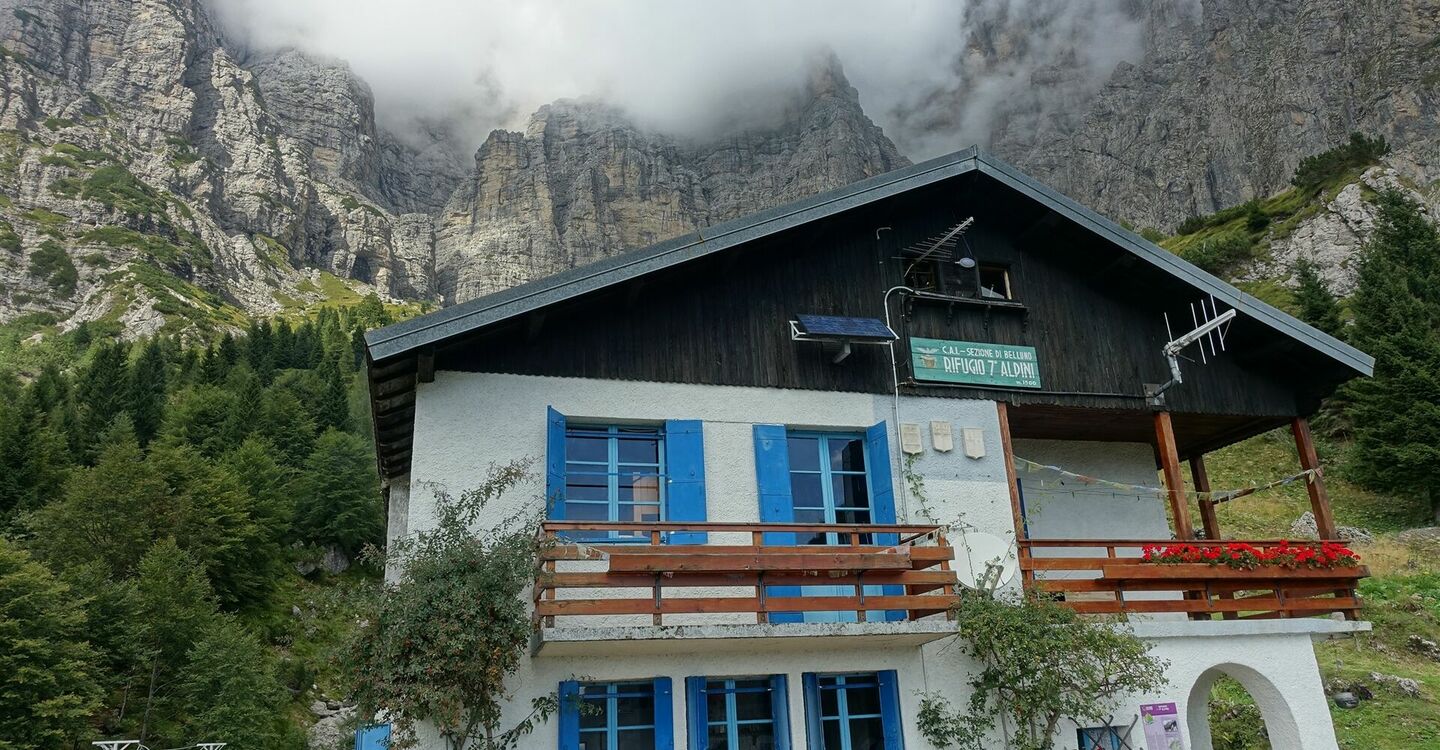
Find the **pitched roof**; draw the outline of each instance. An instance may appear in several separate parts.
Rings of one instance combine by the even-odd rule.
[[[1053,190],[992,155],[974,147],[857,182],[838,189],[722,223],[701,230],[485,296],[365,334],[372,363],[381,364],[416,351],[547,306],[725,250],[756,239],[966,173],[978,171],[1027,196],[1134,255],[1141,260],[1207,294],[1268,327],[1340,363],[1360,375],[1372,374],[1374,358],[1243,292]]]

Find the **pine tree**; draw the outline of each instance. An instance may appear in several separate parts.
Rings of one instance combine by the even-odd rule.
[[[243,425],[236,418],[236,414],[243,411],[234,393],[223,387],[203,384],[186,390],[176,395],[167,412],[161,432],[161,441],[170,444],[184,444],[196,448],[206,457],[219,457],[245,436],[239,428],[254,429],[255,424]]]
[[[107,430],[111,424],[129,405],[127,348],[122,342],[98,346],[93,358],[81,372],[74,393],[79,420],[75,438],[83,456],[91,456],[95,438]]]
[[[281,735],[281,723],[286,699],[278,677],[276,661],[264,644],[231,617],[221,615],[210,622],[188,653],[183,677],[178,693],[185,706],[185,737],[226,742],[226,747],[238,750],[268,750],[277,746]]]
[[[345,380],[335,357],[329,357],[318,370],[318,375],[321,381],[322,388],[318,402],[315,406],[317,428],[322,431],[329,428],[345,431],[349,425],[349,414],[348,391]]]
[[[200,367],[200,381],[207,384],[215,385],[224,381],[229,369],[218,346],[206,349],[204,357]]]
[[[347,554],[354,555],[368,543],[380,543],[383,539],[382,507],[374,465],[369,449],[361,439],[349,434],[330,429],[316,441],[315,450],[306,463],[296,520],[303,541],[335,546]]]
[[[363,366],[366,360],[367,347],[364,336],[364,330],[361,326],[357,325],[352,328],[351,339],[351,348],[352,360],[356,370],[360,370]]]
[[[1351,340],[1376,358],[1374,377],[1353,382],[1346,390],[1353,402],[1355,441],[1349,466],[1354,476],[1371,488],[1426,499],[1440,521],[1440,491],[1433,489],[1440,481],[1440,235],[1415,203],[1398,191],[1389,190],[1379,195],[1376,228],[1361,256],[1356,290],[1351,302],[1354,318]]]
[[[167,741],[164,746],[180,746],[184,706],[174,695],[178,678],[184,673],[188,655],[195,644],[209,628],[217,616],[215,600],[198,561],[179,547],[172,537],[156,543],[146,551],[138,567],[136,595],[140,626],[135,634],[143,655],[134,683],[137,696],[132,700],[140,710],[135,735],[144,743]]]
[[[68,400],[69,392],[69,383],[55,363],[46,363],[31,387],[38,407],[43,413],[50,414],[60,407]]]
[[[171,494],[162,477],[147,463],[128,420],[122,417],[100,442],[98,459],[93,467],[76,469],[66,482],[62,496],[40,508],[29,521],[35,536],[31,547],[52,567],[63,570],[91,563],[102,565],[114,578],[132,574],[152,540],[163,530],[173,528],[179,511],[172,503]]]
[[[1295,300],[1301,320],[1332,336],[1338,336],[1342,328],[1342,323],[1339,304],[1312,262],[1307,259],[1302,259],[1295,264],[1295,277],[1297,284],[1295,292]]]
[[[278,543],[288,541],[294,512],[296,472],[276,461],[273,448],[261,438],[250,437],[224,457],[223,466],[238,479],[251,498],[253,518],[265,539]]]
[[[292,367],[303,369],[314,368],[321,360],[321,348],[319,336],[315,323],[307,320],[296,329],[294,347],[292,357]]]
[[[99,706],[100,688],[96,680],[97,656],[86,641],[85,611],[69,587],[28,555],[0,537],[0,697],[0,747],[44,750],[74,747],[87,726],[90,715]]]
[[[276,325],[272,345],[272,349],[274,353],[274,365],[276,369],[282,370],[294,367],[294,333],[288,321],[281,319]]]
[[[257,509],[241,481],[223,465],[207,461],[191,447],[182,445],[162,445],[153,450],[148,461],[164,479],[176,512],[172,523],[160,532],[173,534],[182,548],[202,566],[220,603],[229,610],[262,603],[283,571],[284,556],[279,536],[269,537],[257,521]]]
[[[163,416],[167,386],[166,361],[159,339],[152,339],[144,345],[140,355],[130,367],[129,378],[129,389],[130,411],[138,440],[142,446],[147,445],[159,431]]]
[[[268,321],[253,321],[249,328],[245,343],[245,360],[260,379],[262,383],[268,383],[275,368],[275,359],[272,330]]]
[[[45,414],[39,407],[36,387],[32,386],[10,403],[0,403],[0,520],[12,513],[32,510],[60,494],[69,467],[70,457],[65,436],[50,424]]]
[[[221,338],[217,346],[217,351],[223,362],[227,375],[229,369],[238,363],[240,359],[240,354],[239,349],[233,334],[227,331]]]
[[[277,457],[286,466],[297,467],[303,464],[314,446],[316,430],[314,422],[298,399],[286,390],[273,386],[264,393],[256,434],[269,442],[275,449]]]

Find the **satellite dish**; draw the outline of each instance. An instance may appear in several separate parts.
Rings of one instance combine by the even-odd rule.
[[[997,536],[985,533],[973,532],[962,535],[960,544],[955,547],[955,571],[960,584],[972,590],[993,591],[1007,584],[1014,579],[1018,569],[1018,561],[1015,548],[1011,543]]]

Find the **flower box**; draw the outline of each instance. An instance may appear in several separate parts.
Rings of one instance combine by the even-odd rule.
[[[1343,545],[1335,542],[1307,543],[1292,544],[1286,540],[1274,544],[1256,545],[1244,542],[1230,542],[1200,543],[1180,542],[1168,545],[1146,545],[1141,558],[1145,564],[1164,566],[1194,565],[1242,570],[1282,569],[1296,572],[1309,570],[1330,571],[1359,567],[1360,556]]]
[[[1245,569],[1199,563],[1161,564],[1140,562],[1107,564],[1102,566],[1102,578],[1110,580],[1265,580],[1290,579],[1348,580],[1365,578],[1369,571],[1363,566],[1353,566],[1325,569],[1291,569],[1273,566]]]

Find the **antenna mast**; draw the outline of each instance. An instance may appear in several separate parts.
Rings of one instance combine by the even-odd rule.
[[[1214,298],[1211,294],[1207,299],[1200,300],[1197,308],[1196,303],[1190,303],[1190,310],[1194,329],[1174,338],[1167,312],[1164,316],[1167,332],[1172,338],[1162,348],[1162,354],[1166,357],[1172,378],[1164,384],[1144,383],[1145,396],[1150,404],[1158,406],[1164,404],[1164,393],[1172,387],[1184,382],[1179,360],[1182,351],[1192,345],[1198,345],[1202,364],[1208,364],[1208,359],[1215,357],[1226,349],[1225,337],[1230,323],[1237,315],[1236,309],[1229,309],[1220,314],[1217,310]],[[1208,342],[1210,351],[1207,358],[1206,347]]]

